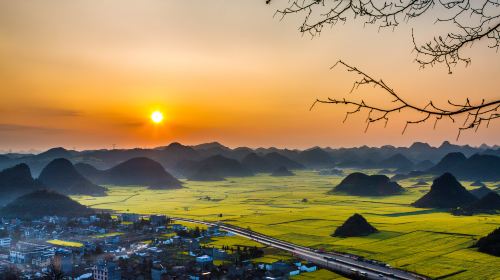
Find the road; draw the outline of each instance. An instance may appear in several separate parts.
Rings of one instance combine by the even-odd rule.
[[[218,225],[220,229],[224,230],[269,246],[293,253],[295,256],[338,273],[357,279],[377,279],[418,280],[430,279],[425,277],[401,270],[370,263],[366,261],[356,259],[346,254],[327,252],[320,252],[311,248],[302,246],[287,242],[271,237],[246,229],[231,225],[222,223],[210,222],[192,219],[176,217],[169,217],[173,220],[206,225],[211,226]]]

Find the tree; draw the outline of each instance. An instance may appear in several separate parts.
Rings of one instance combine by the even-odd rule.
[[[44,274],[43,279],[50,280],[61,280],[64,278],[64,274],[61,270],[59,265],[53,262],[51,262],[51,264],[47,267],[47,271]]]
[[[473,105],[468,99],[462,104],[457,104],[448,100],[448,108],[441,107],[436,105],[431,101],[424,107],[419,107],[408,102],[399,96],[397,92],[391,88],[381,79],[378,80],[355,67],[351,66],[340,60],[333,66],[340,65],[346,68],[348,72],[353,72],[360,76],[359,80],[355,81],[351,92],[361,86],[370,85],[381,89],[393,99],[391,104],[386,107],[371,105],[363,101],[356,101],[341,99],[328,98],[325,100],[317,98],[311,107],[311,110],[317,103],[349,105],[354,106],[354,110],[346,112],[344,123],[350,115],[360,112],[363,110],[369,112],[367,113],[365,133],[371,124],[382,121],[386,126],[391,115],[407,110],[415,111],[424,114],[422,118],[414,120],[407,120],[402,133],[404,133],[409,125],[422,123],[434,118],[434,128],[437,126],[438,122],[444,118],[448,118],[455,122],[455,116],[466,115],[465,122],[458,128],[457,141],[463,130],[474,129],[476,132],[484,122],[488,128],[490,121],[500,118],[500,100],[496,100],[487,102],[483,99],[481,103]]]
[[[451,75],[453,67],[462,62],[467,66],[472,60],[461,55],[464,48],[472,46],[475,42],[484,41],[489,41],[489,48],[500,49],[500,0],[481,0],[477,1],[465,0],[390,0],[386,1],[366,0],[292,0],[286,8],[277,10],[276,14],[283,18],[290,15],[300,15],[304,18],[299,28],[300,32],[314,37],[320,34],[326,26],[332,26],[356,19],[363,20],[365,24],[376,25],[380,28],[396,28],[402,21],[407,23],[418,17],[438,14],[435,22],[448,28],[448,33],[443,36],[438,36],[424,43],[419,43],[413,31],[411,36],[416,56],[415,60],[423,68],[440,64],[444,64]],[[468,99],[460,104],[448,101],[449,108],[437,107],[431,100],[424,108],[410,104],[385,83],[342,61],[338,61],[336,65],[341,65],[349,71],[357,74],[362,77],[354,83],[354,89],[364,85],[372,85],[381,89],[394,98],[393,103],[385,107],[377,107],[366,103],[362,100],[358,102],[344,99],[336,99],[316,100],[311,108],[318,103],[352,105],[355,109],[347,113],[346,118],[350,115],[364,110],[368,111],[366,130],[374,122],[383,121],[387,122],[389,116],[405,109],[422,113],[422,119],[407,121],[403,134],[409,124],[421,123],[433,118],[436,123],[443,118],[449,118],[455,121],[454,116],[465,115],[466,119],[463,125],[459,128],[458,138],[462,130],[469,129],[478,129],[482,123],[489,124],[491,120],[500,118],[500,99],[489,101],[482,100],[479,104],[472,104]],[[265,0],[268,5],[273,0]]]
[[[445,63],[449,70],[459,62],[470,63],[470,59],[462,57],[460,53],[464,48],[480,40],[489,40],[492,48],[500,48],[500,2],[496,0],[481,0],[477,1],[465,0],[391,0],[387,1],[367,0],[293,0],[288,7],[278,10],[277,14],[283,17],[293,14],[300,14],[305,17],[299,29],[300,32],[316,36],[322,32],[325,26],[332,26],[356,19],[364,20],[365,24],[374,24],[382,28],[395,28],[402,22],[408,22],[415,18],[429,14],[439,14],[435,20],[436,23],[451,26],[448,34],[444,36],[438,36],[427,42],[418,44],[415,36],[412,34],[413,42],[417,56],[416,61],[420,63],[422,67],[439,63]],[[268,4],[272,1],[266,0]]]

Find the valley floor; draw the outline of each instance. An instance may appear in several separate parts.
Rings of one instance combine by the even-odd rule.
[[[185,182],[185,187],[177,190],[150,190],[143,188],[109,186],[108,196],[102,197],[72,196],[81,203],[96,208],[143,214],[161,213],[166,215],[226,222],[243,227],[298,244],[320,249],[342,251],[386,262],[393,266],[422,274],[433,278],[460,279],[500,279],[500,258],[481,253],[470,247],[479,238],[489,233],[500,226],[500,215],[457,216],[435,210],[413,208],[409,205],[429,190],[430,186],[412,187],[416,180],[406,180],[401,183],[408,190],[402,195],[386,197],[362,197],[325,194],[344,178],[339,176],[321,176],[312,171],[297,172],[297,176],[276,178],[264,174],[246,178],[231,178],[222,182]],[[334,238],[329,235],[350,216],[355,213],[361,214],[381,232],[366,237],[358,238]],[[462,182],[468,189],[471,182]],[[365,173],[378,171],[372,170]]]

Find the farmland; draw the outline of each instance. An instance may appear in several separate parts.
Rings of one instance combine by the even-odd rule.
[[[500,279],[500,262],[498,258],[481,253],[470,247],[477,239],[500,226],[500,217],[496,215],[456,216],[441,211],[415,208],[409,205],[429,190],[429,186],[413,187],[415,180],[406,180],[401,183],[408,190],[402,195],[383,197],[360,197],[326,193],[343,179],[337,176],[320,176],[312,171],[297,172],[297,176],[276,178],[266,175],[244,178],[233,178],[220,182],[185,182],[185,188],[174,190],[151,190],[141,187],[125,187],[109,186],[108,196],[102,197],[72,196],[81,203],[96,208],[112,209],[121,212],[133,212],[145,214],[162,213],[167,215],[226,222],[253,230],[288,241],[307,246],[351,253],[386,262],[394,266],[433,277],[445,277],[449,279]],[[366,237],[356,238],[334,238],[329,235],[353,213],[360,213],[381,232]],[[471,182],[462,182],[468,189]]]

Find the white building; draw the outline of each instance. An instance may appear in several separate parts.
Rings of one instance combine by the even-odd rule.
[[[11,245],[11,243],[12,239],[8,237],[4,237],[6,238],[0,238],[0,247],[10,247]]]

